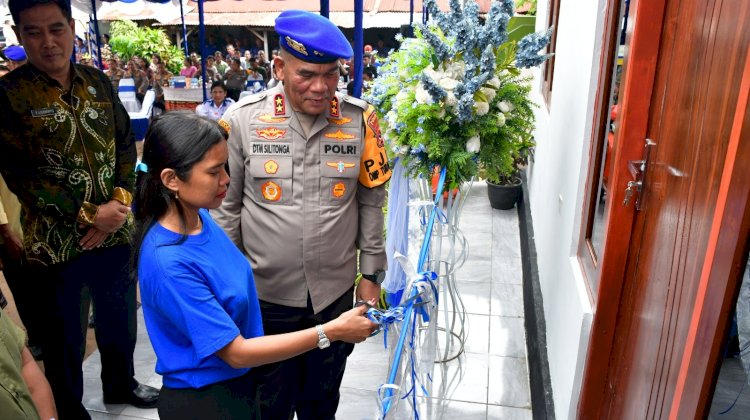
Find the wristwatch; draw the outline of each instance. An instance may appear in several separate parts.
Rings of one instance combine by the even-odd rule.
[[[363,278],[374,283],[378,285],[381,285],[385,278],[386,271],[379,269],[372,274],[362,274],[362,278]]]
[[[318,336],[319,341],[318,339],[317,347],[320,349],[324,349],[329,347],[331,343],[330,342],[330,341],[326,335],[322,326],[322,325],[319,324],[315,326]]]

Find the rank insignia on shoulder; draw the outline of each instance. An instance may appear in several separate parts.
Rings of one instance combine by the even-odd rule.
[[[285,106],[285,102],[283,94],[279,93],[274,96],[274,112],[275,116],[284,115],[286,114]]]
[[[284,136],[287,130],[283,130],[278,128],[272,127],[261,129],[256,129],[256,132],[258,135],[260,137],[267,140],[276,140]]]
[[[325,163],[329,167],[336,168],[337,172],[340,173],[344,173],[346,169],[352,168],[355,167],[355,164],[341,161],[335,162],[329,162],[331,161]]]
[[[343,117],[341,118],[329,118],[327,119],[329,123],[337,125],[344,125],[349,123],[353,120],[350,118]]]
[[[269,181],[261,185],[262,195],[266,200],[275,202],[280,200],[282,195],[282,191],[280,186],[274,182]]]
[[[338,140],[347,140],[356,138],[356,136],[352,134],[345,133],[341,130],[339,128],[339,130],[333,133],[326,133],[325,132],[324,137]]]
[[[332,195],[337,198],[338,198],[342,197],[345,193],[346,191],[346,187],[344,183],[343,182],[339,182],[335,184],[334,184],[332,188]]]
[[[219,119],[217,122],[219,126],[220,126],[228,133],[232,132],[231,131],[231,126],[227,121],[223,119]]]
[[[269,114],[263,114],[258,117],[258,120],[262,122],[269,123],[282,123],[286,121],[286,117],[276,117]]]
[[[330,116],[333,117],[340,117],[340,113],[338,97],[337,99],[335,96],[331,99],[330,104]]]
[[[269,160],[264,163],[264,167],[265,173],[270,174],[276,174],[279,168],[279,167],[278,163],[274,160]]]

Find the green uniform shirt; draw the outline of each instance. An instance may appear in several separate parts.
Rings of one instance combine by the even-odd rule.
[[[30,392],[21,374],[22,370],[22,352],[25,346],[25,334],[19,327],[14,324],[4,312],[0,310],[0,419],[39,419],[38,413],[31,397]]]

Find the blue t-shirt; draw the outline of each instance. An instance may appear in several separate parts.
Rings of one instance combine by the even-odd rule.
[[[155,222],[147,233],[140,249],[138,271],[145,323],[157,357],[156,372],[163,376],[163,384],[171,388],[197,388],[243,375],[250,369],[234,369],[214,354],[240,335],[246,338],[263,336],[260,310],[251,268],[247,260],[205,210],[200,210],[203,229],[199,234],[188,236],[186,241],[178,245],[172,245],[182,236],[167,229]]]

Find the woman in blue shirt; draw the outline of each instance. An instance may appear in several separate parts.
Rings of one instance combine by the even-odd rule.
[[[188,112],[169,112],[154,120],[144,143],[143,162],[139,167],[134,211],[138,226],[135,238],[133,261],[139,277],[145,321],[157,358],[156,371],[164,377],[159,404],[160,419],[213,418],[259,418],[258,405],[272,402],[256,401],[255,389],[262,381],[251,367],[287,359],[337,340],[354,343],[364,341],[377,326],[363,316],[366,307],[360,306],[323,325],[287,334],[264,336],[252,271],[248,261],[212,219],[206,209],[218,208],[226,194],[229,178],[225,168],[228,159],[227,134],[217,123]]]

